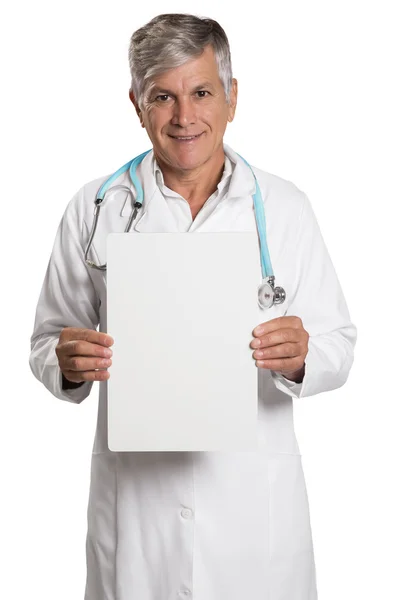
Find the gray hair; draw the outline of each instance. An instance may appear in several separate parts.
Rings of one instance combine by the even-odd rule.
[[[137,100],[140,110],[146,108],[148,97],[154,85],[153,78],[171,69],[182,65],[190,59],[200,56],[207,45],[211,44],[214,51],[220,79],[224,89],[227,103],[229,103],[232,83],[232,70],[229,43],[225,32],[217,21],[207,18],[201,18],[190,14],[169,13],[159,15],[134,32],[131,37],[129,49],[129,64],[131,75],[131,89]]]

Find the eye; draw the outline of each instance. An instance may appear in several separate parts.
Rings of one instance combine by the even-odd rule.
[[[196,93],[201,94],[209,94],[209,92],[205,90],[200,90]],[[205,96],[199,96],[202,98],[207,97]]]
[[[159,95],[154,99],[157,100],[160,98],[169,98],[169,95],[167,94],[160,94],[162,95]],[[162,103],[164,102],[162,101],[161,101]]]

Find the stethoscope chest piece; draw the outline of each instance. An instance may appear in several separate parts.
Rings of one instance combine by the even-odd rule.
[[[280,304],[284,302],[286,297],[286,293],[282,287],[274,287],[273,283],[274,277],[268,277],[263,279],[263,283],[258,287],[258,303],[261,309],[266,309],[270,308],[275,304]]]

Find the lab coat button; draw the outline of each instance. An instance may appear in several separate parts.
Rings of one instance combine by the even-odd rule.
[[[186,519],[188,519],[192,518],[193,514],[191,509],[188,509],[186,508],[181,511],[181,516]]]

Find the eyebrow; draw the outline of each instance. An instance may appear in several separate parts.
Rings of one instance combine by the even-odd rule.
[[[214,89],[213,83],[206,81],[196,86],[192,90],[192,92],[195,92],[201,90],[205,88],[209,88]],[[154,87],[152,91],[152,96],[153,94],[162,92],[167,94],[174,95],[174,92],[165,88],[157,86],[155,87]]]

